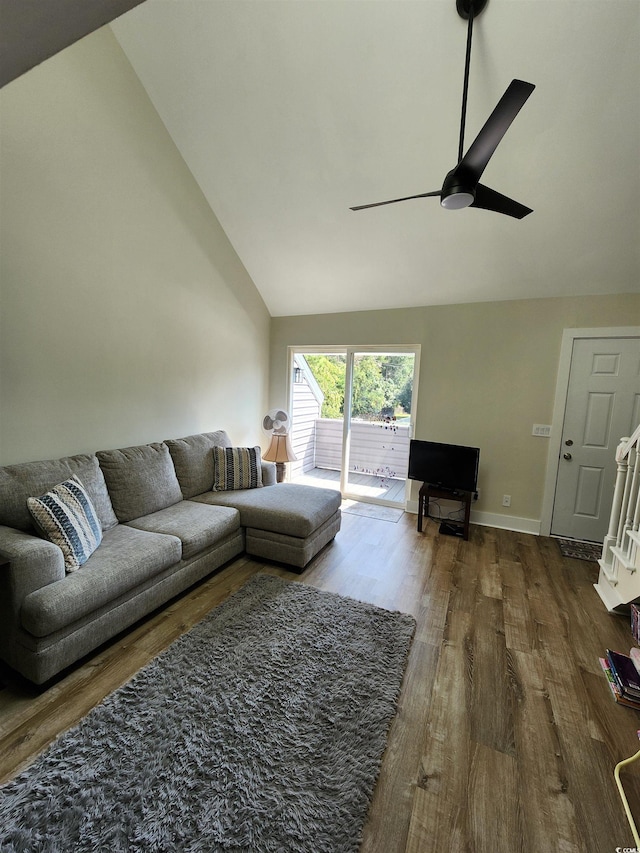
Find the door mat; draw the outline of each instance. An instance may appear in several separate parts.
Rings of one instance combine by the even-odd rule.
[[[598,561],[602,555],[602,544],[568,539],[557,539],[560,550],[563,556],[578,559],[594,562]]]
[[[341,507],[342,512],[389,522],[393,523],[397,523],[404,513],[403,509],[398,509],[381,505],[370,504],[356,501],[344,501]]]

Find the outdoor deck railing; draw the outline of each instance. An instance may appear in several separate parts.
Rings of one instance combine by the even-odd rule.
[[[351,435],[348,471],[395,479],[405,479],[407,474],[411,428],[409,424],[390,421],[367,421],[353,420],[351,424]],[[315,467],[340,471],[342,459],[343,421],[338,419],[316,418],[311,429],[305,430],[304,438],[297,441],[295,429],[293,434],[294,448],[300,462],[293,464],[292,473],[300,473]]]

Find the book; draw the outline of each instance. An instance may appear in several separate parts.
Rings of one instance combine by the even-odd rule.
[[[631,658],[621,653],[607,649],[607,658],[612,672],[623,696],[640,701],[640,676]]]
[[[603,658],[599,658],[600,664],[607,679],[610,689],[615,700],[618,704],[638,710],[640,710],[640,701],[635,701],[622,695],[617,684],[615,677],[612,672],[609,663],[609,661]]]

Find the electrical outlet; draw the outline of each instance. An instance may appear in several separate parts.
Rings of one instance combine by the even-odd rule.
[[[509,495],[505,494],[504,496],[503,494],[502,505],[505,507],[510,507],[511,505],[511,495]]]

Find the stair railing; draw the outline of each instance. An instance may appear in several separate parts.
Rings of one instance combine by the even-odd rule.
[[[635,571],[638,564],[636,557],[640,552],[640,424],[631,437],[622,438],[616,451],[617,475],[608,531],[604,541],[600,564],[609,582],[614,585],[617,583],[619,566],[621,565],[631,571]]]

